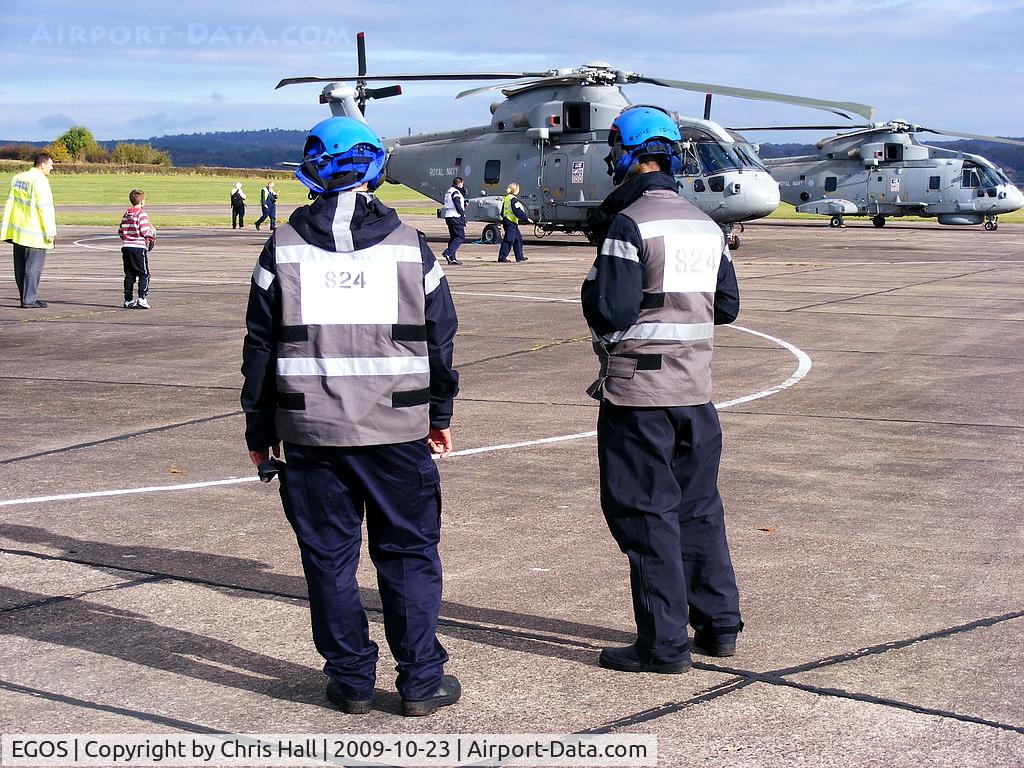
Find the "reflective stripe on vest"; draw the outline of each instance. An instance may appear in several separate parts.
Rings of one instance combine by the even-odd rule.
[[[392,444],[424,438],[429,428],[429,364],[426,339],[425,294],[439,285],[444,273],[433,269],[425,278],[417,231],[402,224],[379,243],[363,250],[331,251],[305,243],[288,224],[277,227],[275,242],[276,277],[258,267],[253,276],[257,284],[277,282],[281,303],[281,325],[277,347],[277,434],[285,441],[308,445],[339,446]],[[342,232],[343,223],[351,222],[356,193],[342,193],[333,225],[335,243],[352,244],[351,230]]]

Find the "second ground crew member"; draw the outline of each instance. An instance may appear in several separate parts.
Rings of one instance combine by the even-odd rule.
[[[13,243],[13,259],[15,278],[22,308],[43,308],[47,306],[46,302],[38,300],[37,291],[45,261],[46,251],[55,248],[56,229],[54,204],[48,178],[53,166],[52,157],[46,152],[39,152],[34,155],[33,169],[14,175],[0,228],[0,239]]]
[[[296,176],[319,197],[293,213],[268,241],[253,272],[243,353],[243,406],[250,459],[263,466],[283,439],[286,462],[280,470],[282,504],[298,540],[309,593],[314,644],[326,661],[327,698],[344,711],[355,715],[371,711],[379,647],[371,641],[356,579],[364,514],[383,612],[385,635],[398,667],[397,686],[406,716],[427,715],[460,699],[459,680],[442,672],[448,656],[435,635],[443,584],[438,550],[441,514],[440,478],[431,454],[447,455],[452,446],[449,426],[459,382],[451,362],[457,319],[444,272],[419,232],[401,223],[396,213],[370,194],[382,180],[386,154],[381,141],[365,123],[348,117],[331,117],[311,129]]]
[[[739,310],[739,288],[720,227],[679,195],[675,178],[681,161],[680,134],[672,118],[655,107],[628,108],[614,121],[610,134],[609,171],[618,187],[601,207],[611,216],[592,269],[582,287],[583,308],[601,365],[600,376],[589,392],[599,400],[598,443],[602,507],[612,535],[628,559],[638,640],[628,648],[604,648],[598,660],[603,667],[629,672],[681,673],[691,667],[687,623],[695,629],[692,650],[714,656],[732,656],[742,626],[736,582],[727,545],[723,505],[716,485],[723,438],[712,395],[710,368],[714,324],[733,322]]]
[[[465,237],[465,199],[463,191],[464,182],[461,177],[455,177],[450,188],[446,192],[443,205],[444,218],[449,232],[449,244],[442,254],[449,264],[460,265],[461,263],[457,258],[457,251],[464,241]]]
[[[528,260],[523,253],[523,240],[518,224],[531,222],[528,212],[517,196],[520,190],[519,184],[513,182],[508,185],[502,207],[503,239],[499,251],[497,262],[507,262],[510,250],[514,251],[516,262],[524,262]]]

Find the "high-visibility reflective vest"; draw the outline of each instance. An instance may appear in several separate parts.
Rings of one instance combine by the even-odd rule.
[[[426,277],[417,231],[402,224],[380,242],[366,249],[329,251],[309,244],[287,223],[276,228],[275,265],[281,300],[281,325],[277,348],[277,435],[285,441],[308,445],[339,446],[377,445],[410,441],[425,438],[429,429],[430,374],[425,313],[426,295],[439,285],[444,273],[438,263]],[[257,267],[254,280],[276,279]]]
[[[518,223],[520,219],[513,203],[517,199],[513,194],[508,194],[504,197],[502,209],[502,216],[503,220],[513,223]]]
[[[13,178],[9,195],[0,227],[0,240],[11,241],[19,245],[30,248],[53,249],[56,235],[55,215],[52,194],[47,177],[39,168],[33,168],[28,171],[18,174]]]
[[[640,263],[644,266],[643,299],[637,321],[629,328],[600,336],[591,328],[594,350],[601,362],[600,386],[605,399],[618,406],[657,407],[700,405],[712,400],[711,364],[714,330],[714,301],[721,259],[729,257],[721,227],[671,190],[651,190],[621,212],[635,223],[642,239],[641,244],[606,238],[601,245],[601,253]]]

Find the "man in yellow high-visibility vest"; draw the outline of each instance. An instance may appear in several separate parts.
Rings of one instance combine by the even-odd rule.
[[[46,251],[54,248],[56,235],[55,214],[51,189],[47,178],[53,167],[52,157],[45,151],[35,154],[33,168],[17,175],[13,178],[0,229],[0,240],[12,242],[15,277],[19,292],[22,308],[41,308],[48,305],[37,299],[37,290],[43,269]]]

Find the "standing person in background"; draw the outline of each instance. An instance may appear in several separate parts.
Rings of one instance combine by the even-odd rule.
[[[258,231],[261,225],[266,219],[270,218],[270,231],[276,230],[276,205],[278,196],[274,188],[274,181],[269,181],[260,191],[261,216],[255,223],[255,227]]]
[[[505,264],[510,250],[514,251],[516,262],[524,262],[528,260],[523,253],[523,242],[519,224],[532,222],[525,207],[517,196],[520,190],[519,184],[512,182],[507,187],[502,208],[503,239],[500,247],[497,261]]]
[[[230,200],[232,213],[232,229],[244,228],[245,203],[246,197],[242,187],[242,182],[237,182],[230,196]]]
[[[34,155],[33,168],[17,175],[13,178],[0,229],[0,239],[13,243],[14,271],[22,308],[42,308],[47,306],[46,302],[37,300],[37,290],[43,269],[46,251],[54,248],[56,235],[55,214],[51,189],[47,178],[54,167],[52,157],[46,152],[39,152]]]
[[[124,308],[151,309],[148,300],[150,277],[148,261],[148,252],[155,246],[156,232],[149,220],[148,214],[144,211],[145,201],[145,193],[140,189],[133,189],[129,195],[130,206],[123,215],[118,232],[123,244],[121,251],[125,276],[124,281]],[[132,298],[136,277],[138,281],[138,300]]]
[[[443,205],[444,217],[449,233],[449,244],[442,254],[446,259],[448,264],[457,265],[462,264],[457,258],[457,250],[465,240],[465,198],[462,189],[465,181],[460,177],[455,177],[450,188],[446,192]]]

